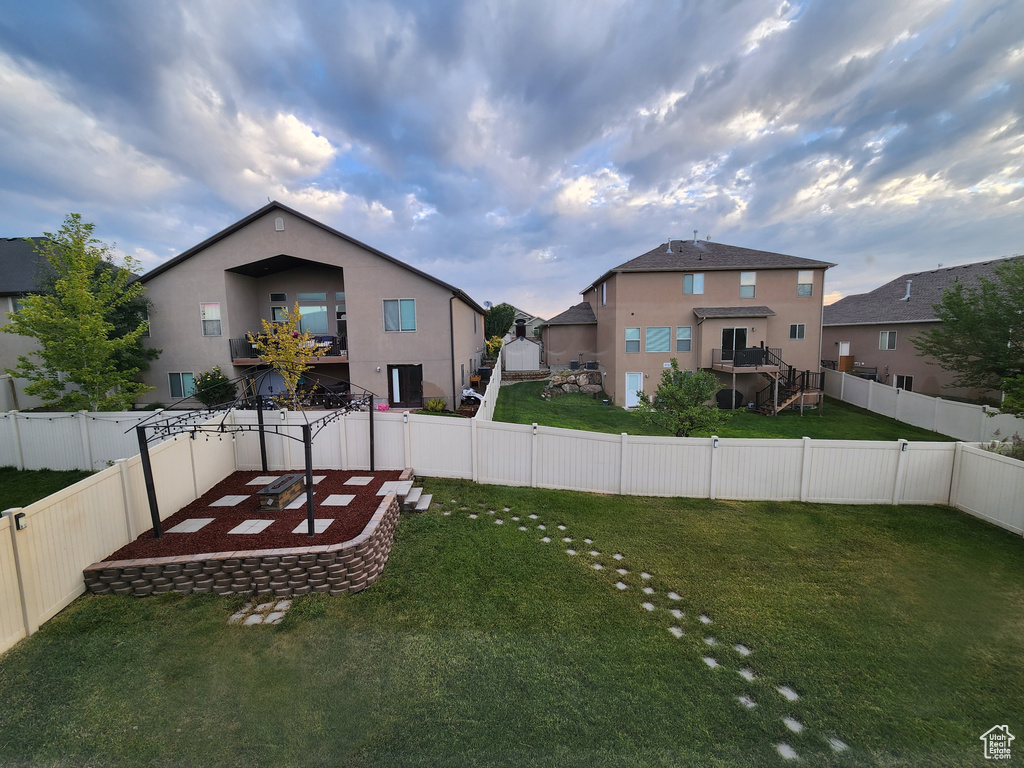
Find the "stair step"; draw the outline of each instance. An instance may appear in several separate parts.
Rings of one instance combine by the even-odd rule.
[[[420,496],[414,510],[418,512],[422,512],[429,509],[432,499],[432,494],[424,494]]]
[[[413,508],[420,498],[422,494],[422,488],[418,487],[413,487],[404,498],[404,504],[407,509]]]
[[[413,481],[411,480],[399,482],[395,487],[396,496],[398,496],[399,500],[404,502],[413,489]]]

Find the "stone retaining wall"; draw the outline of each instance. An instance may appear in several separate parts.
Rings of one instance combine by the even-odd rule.
[[[396,494],[388,494],[383,500],[362,533],[355,538],[339,544],[298,548],[228,552],[197,555],[100,562],[85,568],[84,575],[87,589],[94,594],[131,594],[139,596],[175,591],[180,593],[253,594],[278,597],[287,597],[312,593],[336,595],[363,590],[378,578],[388,558],[393,540],[393,532],[400,514],[400,505]]]

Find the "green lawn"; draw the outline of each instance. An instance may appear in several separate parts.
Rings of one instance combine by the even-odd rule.
[[[0,467],[0,511],[13,507],[23,507],[77,482],[91,475],[86,471],[72,470],[62,471],[50,470],[20,471],[12,467]]]
[[[389,564],[377,584],[357,596],[298,598],[281,626],[244,628],[226,622],[242,600],[215,596],[83,597],[0,659],[0,765],[43,766],[766,766],[783,765],[773,745],[785,740],[809,766],[985,766],[979,735],[1004,722],[1016,733],[1024,707],[1024,541],[951,509],[629,498],[430,480],[425,486],[445,508],[401,519]],[[839,736],[851,749],[834,756],[824,736]],[[793,735],[781,720],[796,717],[807,729]],[[789,685],[801,698],[789,703],[774,688]],[[757,700],[753,711],[738,704],[740,694]],[[748,683],[736,673],[748,667],[758,678]],[[714,656],[723,666],[712,671],[701,657]],[[737,642],[753,651],[746,659],[732,649]],[[523,533],[511,515],[532,526]]]
[[[721,437],[746,438],[800,438],[805,436],[818,439],[894,440],[902,438],[914,441],[955,441],[955,438],[915,427],[827,397],[821,417],[817,411],[807,411],[802,417],[798,411],[783,411],[778,417],[768,417],[745,410],[736,411],[724,427],[716,433]],[[565,394],[547,402],[539,397],[545,382],[523,382],[501,388],[493,417],[495,421],[526,424],[536,423],[540,425],[618,434],[623,432],[636,435],[668,435],[666,431],[643,423],[636,415],[621,408],[603,404],[602,400],[583,394]],[[711,435],[698,432],[694,437],[706,437]]]

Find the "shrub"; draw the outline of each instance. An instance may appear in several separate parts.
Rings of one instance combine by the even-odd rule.
[[[490,359],[496,359],[497,355],[501,348],[503,343],[502,338],[498,336],[493,336],[486,341],[487,357]]]
[[[207,407],[233,401],[237,394],[237,387],[221,370],[218,365],[210,370],[199,374],[194,378],[194,397]]]
[[[426,403],[425,408],[428,412],[435,413],[440,413],[444,411],[446,406],[445,400],[441,398],[431,398]]]
[[[1018,433],[1006,438],[998,439],[999,433],[997,430],[994,438],[990,443],[984,443],[980,446],[986,450],[1017,460],[1024,461],[1024,439]]]

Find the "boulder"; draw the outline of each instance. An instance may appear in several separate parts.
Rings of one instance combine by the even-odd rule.
[[[591,394],[596,393],[602,391],[603,387],[598,384],[586,384],[581,386],[580,387],[580,391],[584,393]]]
[[[576,393],[580,391],[579,385],[575,384],[571,384],[567,383],[562,386],[563,391],[570,393]]]

